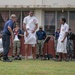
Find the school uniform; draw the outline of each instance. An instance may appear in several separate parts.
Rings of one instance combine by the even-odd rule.
[[[69,25],[65,23],[66,24],[63,24],[62,23],[61,28],[58,40],[57,49],[57,53],[67,53],[66,44],[67,46],[67,36],[64,41],[65,42],[61,42],[64,38],[65,37],[65,33],[68,32],[69,26]]]
[[[34,16],[30,17],[32,16],[28,16],[24,18],[23,23],[27,24],[26,25],[26,28],[29,34],[27,38],[26,36],[26,32],[24,32],[24,36],[25,44],[36,44],[36,33],[34,33],[36,32],[32,33],[32,29],[33,31],[35,27],[35,24],[38,24],[37,18]]]

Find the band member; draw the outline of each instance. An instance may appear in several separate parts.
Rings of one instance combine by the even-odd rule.
[[[25,46],[25,55],[27,60],[28,58],[28,48],[30,44],[32,47],[32,51],[33,59],[37,58],[36,57],[36,35],[35,37],[36,33],[36,29],[38,28],[38,23],[37,19],[34,15],[34,12],[32,11],[30,11],[28,16],[24,18],[23,23],[23,27],[25,32],[24,32]]]

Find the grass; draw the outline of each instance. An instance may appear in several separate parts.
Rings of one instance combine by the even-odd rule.
[[[0,61],[0,75],[75,75],[75,61],[66,62],[64,61],[60,62],[56,62],[51,60],[43,60],[45,61],[37,60],[24,60],[24,59],[20,61],[16,60],[18,61],[8,62],[4,62]]]

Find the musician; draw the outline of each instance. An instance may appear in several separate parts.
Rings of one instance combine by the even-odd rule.
[[[13,29],[14,34],[14,38],[13,49],[13,53],[12,58],[13,56],[15,60],[21,60],[20,53],[20,49],[21,43],[20,42],[21,36],[23,36],[22,32],[19,27],[19,26],[18,22],[15,26],[14,31]],[[17,52],[16,50],[17,48]]]

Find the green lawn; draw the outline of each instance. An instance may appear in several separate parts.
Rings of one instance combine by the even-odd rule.
[[[0,75],[75,75],[75,61],[65,62],[66,61],[61,62],[57,62],[50,60],[43,60],[45,61],[37,60],[24,60],[24,59],[20,61],[16,60],[18,61],[8,62],[4,62],[0,61]]]

